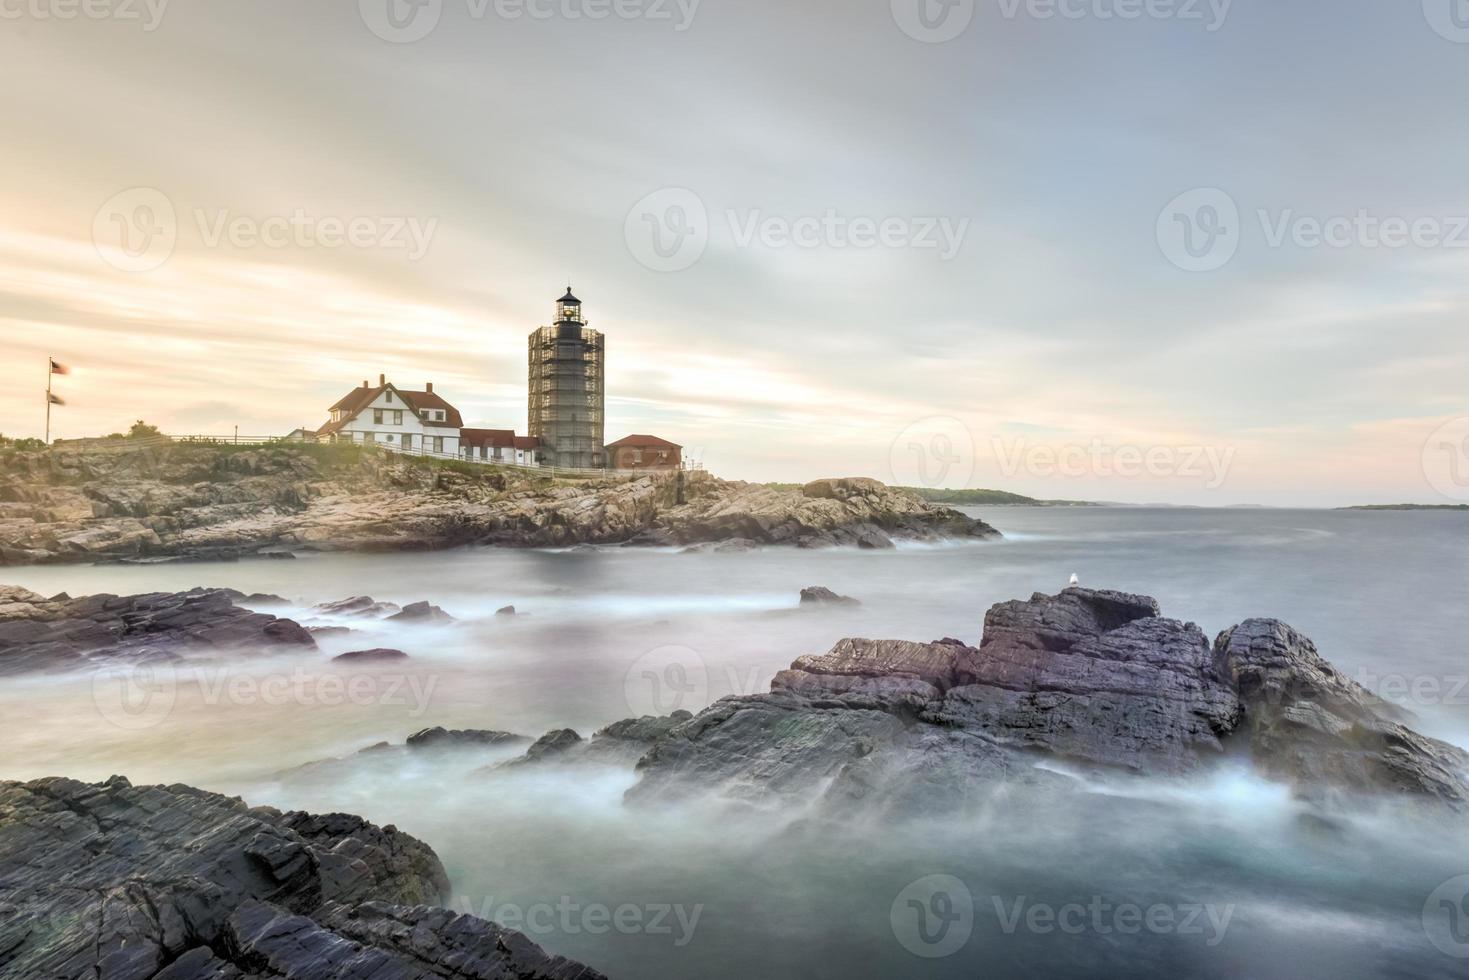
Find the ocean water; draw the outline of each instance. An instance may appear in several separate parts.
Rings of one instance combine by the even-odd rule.
[[[246,656],[190,664],[161,678],[106,673],[9,679],[0,688],[5,777],[127,775],[136,782],[186,782],[286,808],[351,811],[421,836],[438,850],[456,884],[455,905],[522,929],[543,945],[621,977],[1398,976],[1469,976],[1469,834],[1463,821],[1391,806],[1318,813],[1243,768],[1225,768],[1190,782],[1099,782],[1060,800],[1013,792],[980,813],[932,814],[905,822],[812,822],[801,812],[726,813],[698,803],[654,810],[621,805],[635,775],[623,770],[473,775],[508,752],[353,754],[431,725],[502,729],[534,736],[555,726],[590,731],[625,716],[702,706],[725,694],[764,691],[775,671],[848,635],[979,641],[985,609],[997,601],[1060,590],[1073,572],[1087,585],[1147,593],[1211,635],[1250,616],[1279,616],[1315,639],[1323,654],[1353,677],[1418,714],[1420,730],[1469,747],[1469,519],[1460,513],[1104,508],[977,508],[1006,540],[868,552],[771,550],[716,555],[625,549],[306,556],[295,561],[3,569],[0,579],[47,593],[139,592],[209,585],[280,594],[303,623],[352,626],[353,633],[322,638],[322,652]],[[457,618],[451,625],[419,626],[319,617],[314,603],[362,594],[400,603],[429,599]],[[329,666],[328,655],[381,645],[409,652],[408,664],[356,672]],[[796,595],[811,584],[860,598],[857,610],[798,610]],[[343,762],[292,774],[291,767],[332,757]]]

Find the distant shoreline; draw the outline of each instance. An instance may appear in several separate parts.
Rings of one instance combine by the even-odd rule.
[[[1358,505],[1336,508],[1340,510],[1394,511],[1439,510],[1462,511],[1469,511],[1469,504],[1421,504],[1403,503],[1401,504],[1380,504]]]

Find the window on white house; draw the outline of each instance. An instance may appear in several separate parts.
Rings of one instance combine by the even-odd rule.
[[[384,411],[380,409],[375,409],[373,413],[373,418],[374,424],[380,425],[384,423]]]
[[[387,442],[392,442],[395,440],[395,436],[390,433],[384,435],[384,440]]]
[[[366,432],[362,434],[364,443],[373,443],[375,440],[374,433],[370,432]]]
[[[442,453],[444,450],[444,442],[443,437],[437,435],[434,439],[434,444],[433,451],[437,453]]]
[[[403,412],[400,410],[393,410],[393,425],[403,425]]]
[[[388,404],[393,402],[393,392],[389,390],[385,392],[385,400]]]

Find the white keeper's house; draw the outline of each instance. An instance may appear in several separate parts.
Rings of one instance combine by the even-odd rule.
[[[376,388],[365,381],[331,407],[329,421],[315,433],[319,441],[379,444],[393,450],[460,456],[460,437],[463,421],[459,411],[435,392],[431,382],[421,391],[400,389],[380,375]]]

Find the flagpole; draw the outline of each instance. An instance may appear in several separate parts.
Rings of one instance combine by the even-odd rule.
[[[50,445],[49,432],[52,398],[52,378],[53,374],[52,367],[53,361],[52,357],[48,353],[47,358],[46,412],[45,433],[45,444],[48,449]]]

